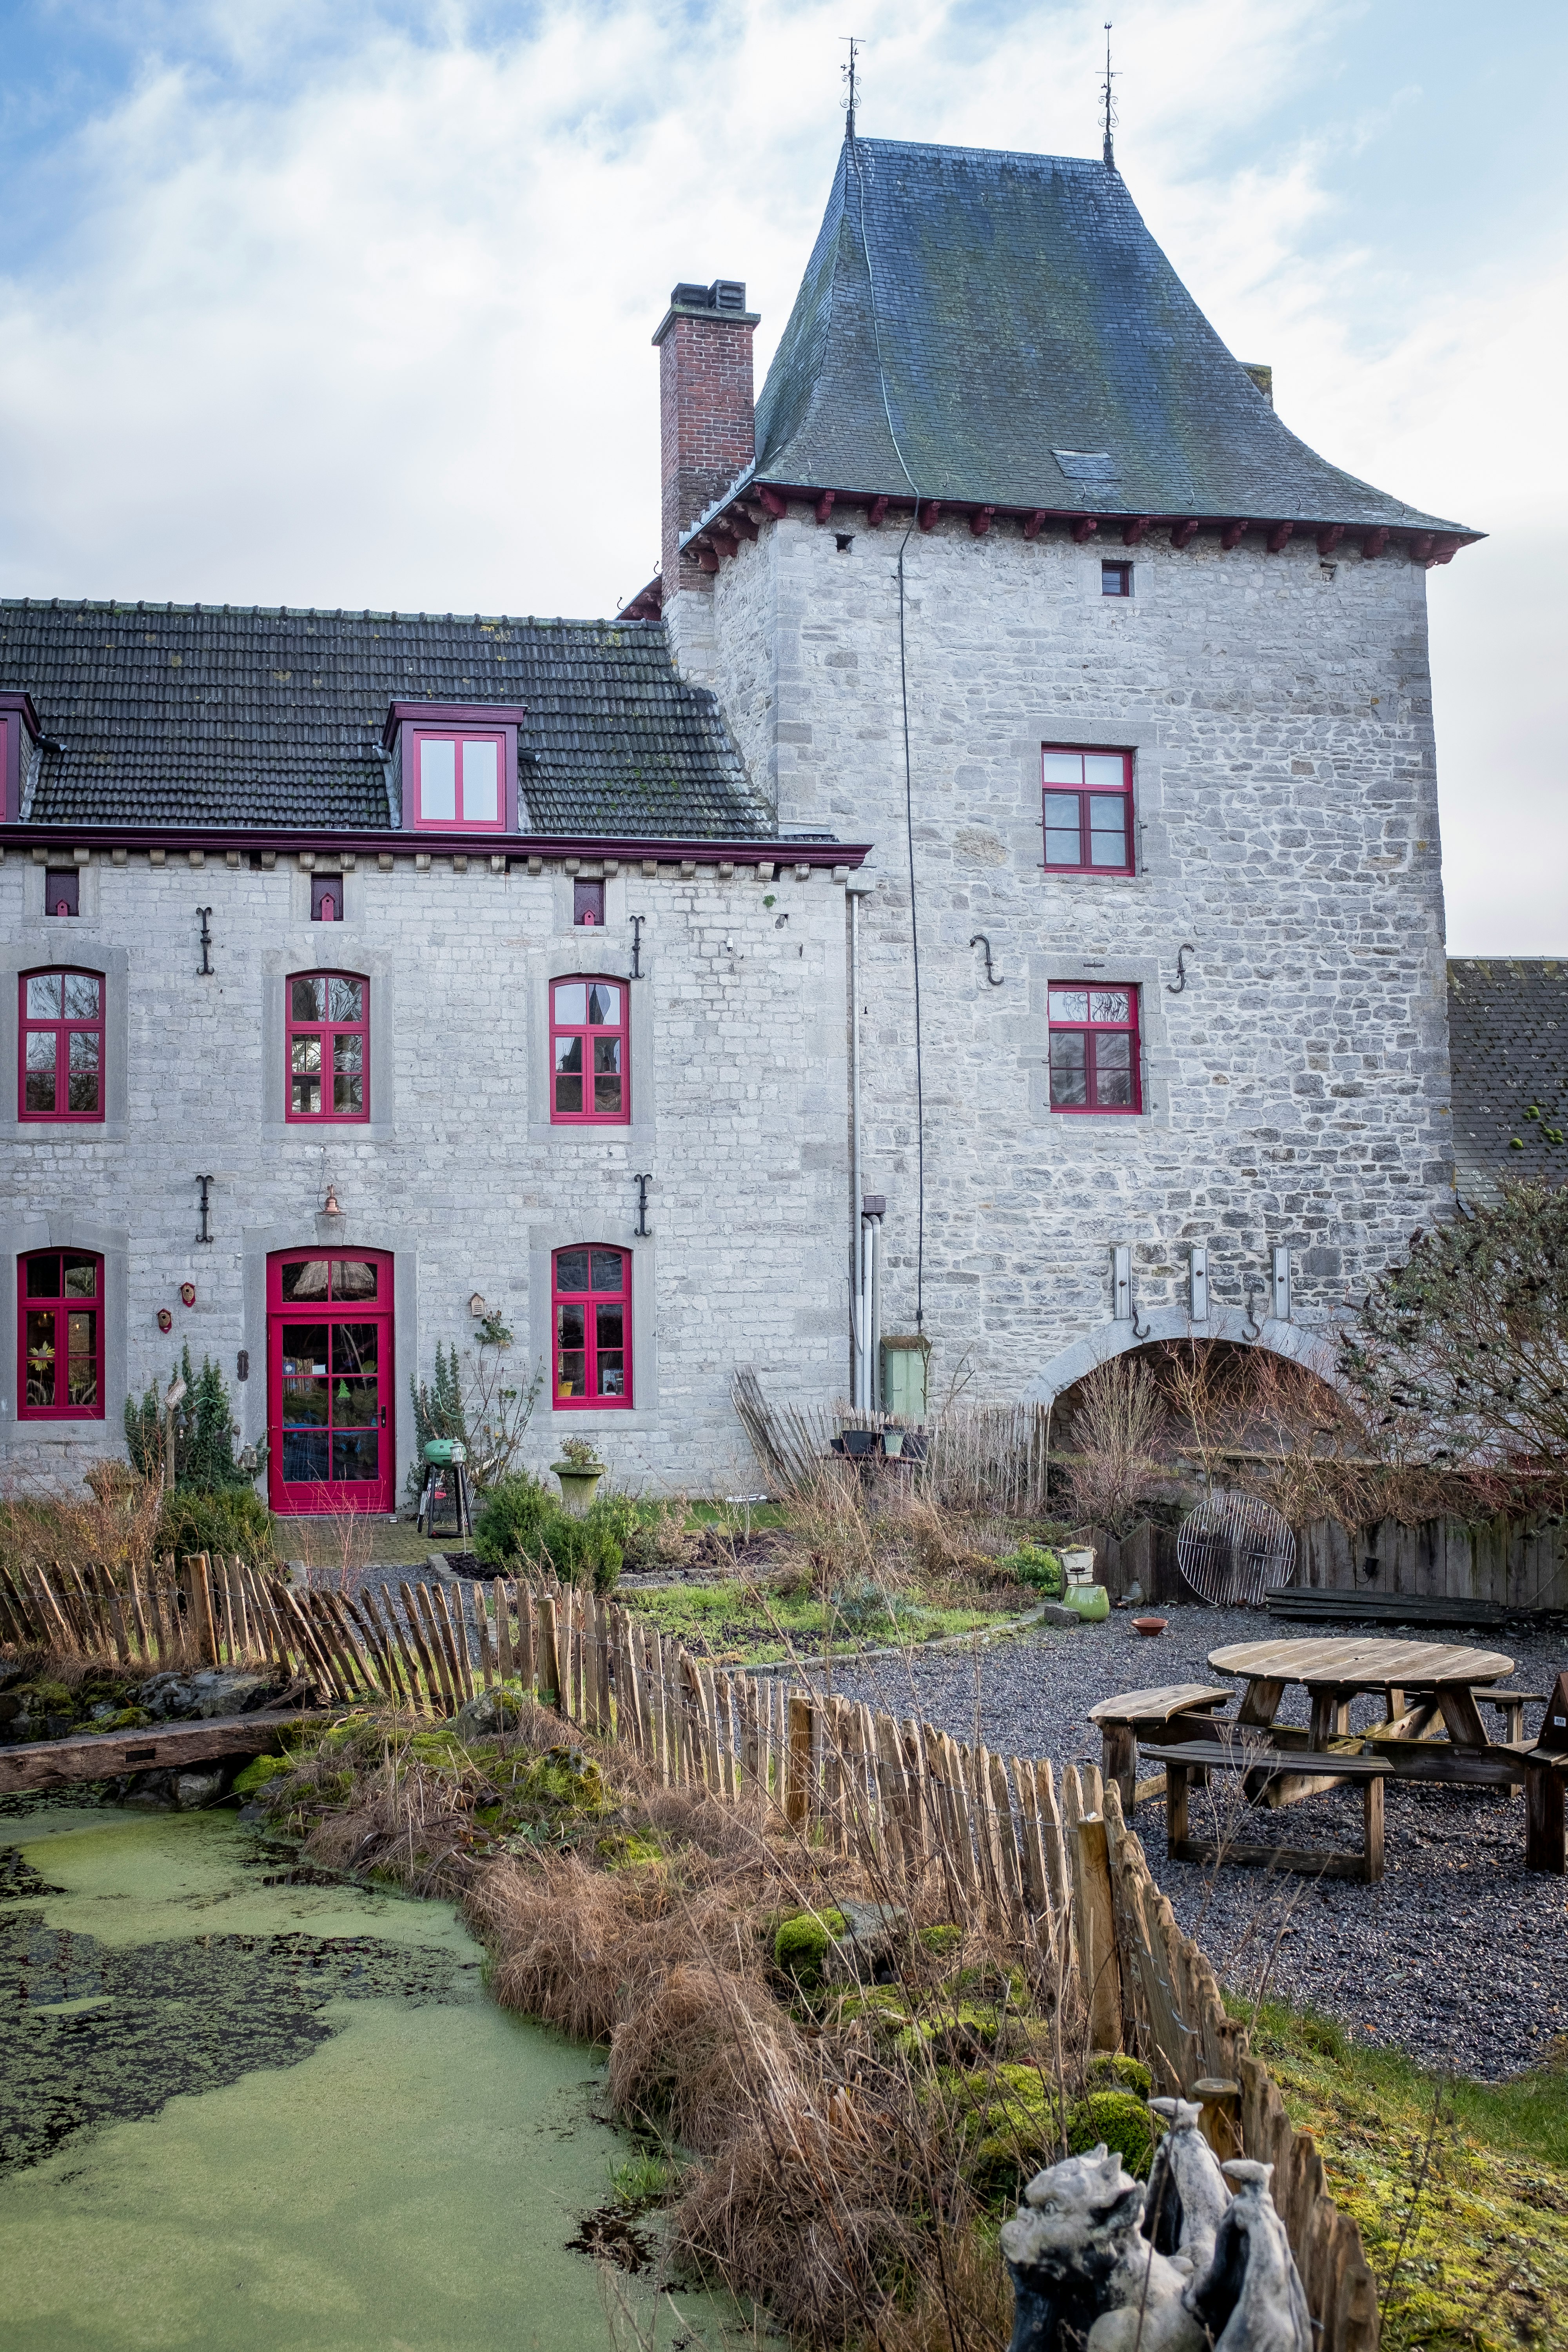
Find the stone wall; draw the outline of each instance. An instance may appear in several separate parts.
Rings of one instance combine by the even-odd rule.
[[[569,877],[398,862],[345,877],[346,920],[312,925],[307,873],[150,860],[133,851],[121,866],[94,856],[79,921],[44,919],[41,868],[10,855],[0,863],[0,1054],[9,1073],[0,1097],[0,1475],[69,1475],[95,1454],[121,1452],[124,1395],[167,1378],[184,1339],[224,1367],[249,1441],[266,1423],[266,1254],[322,1239],[395,1252],[397,1486],[415,1451],[407,1380],[430,1377],[437,1342],[471,1343],[470,1295],[478,1290],[512,1325],[523,1366],[549,1357],[551,1251],[575,1241],[613,1242],[634,1251],[636,1409],[552,1415],[547,1389],[530,1435],[531,1459],[547,1463],[567,1433],[594,1436],[620,1479],[658,1486],[752,1491],[757,1480],[728,1399],[733,1366],[755,1360],[784,1395],[826,1403],[847,1381],[847,1200],[844,890],[823,870],[762,880],[754,867],[622,872],[606,882],[606,927],[574,929]],[[102,1251],[108,1288],[106,1418],[63,1424],[17,1421],[16,1252],[55,1244]],[[17,972],[59,961],[103,971],[108,982],[108,1118],[100,1129],[19,1123],[16,1085]],[[626,1128],[552,1128],[548,1118],[547,982],[562,971],[629,972],[632,914],[643,915],[642,981],[632,984],[632,1122]],[[316,967],[356,971],[371,979],[371,1118],[364,1126],[290,1124],[284,1118],[284,976]],[[211,1244],[198,1243],[198,1173],[214,1175]],[[197,906],[211,906],[213,976],[200,978]],[[648,1171],[650,1240],[637,1239],[637,1172]],[[340,1230],[318,1217],[331,1179],[345,1214]],[[236,1382],[238,1349],[249,1350],[250,1379]]]
[[[1001,522],[977,539],[962,517],[909,535],[839,506],[824,530],[799,503],[719,571],[713,604],[718,689],[756,783],[776,797],[781,823],[875,842],[864,923],[865,1185],[889,1196],[887,1328],[911,1328],[920,1243],[910,869],[900,697],[898,559],[903,544],[913,848],[921,953],[925,1134],[924,1305],[937,1391],[967,1352],[985,1396],[1049,1393],[1068,1351],[1073,1371],[1127,1339],[1111,1322],[1110,1249],[1131,1244],[1138,1310],[1162,1332],[1186,1328],[1187,1244],[1207,1243],[1216,1324],[1267,1272],[1275,1244],[1292,1248],[1296,1324],[1320,1322],[1449,1199],[1451,1171],[1440,867],[1423,572],[1401,560],[1321,559],[1309,537],[1271,556],[1256,532],[1229,552],[1208,532],[1179,552],[1163,538],[1137,547],[1131,599],[1100,594],[1101,548]],[[1067,1118],[1048,1108],[1047,982],[1073,977],[1137,983],[1142,1006],[1144,1111],[1137,1118]],[[1051,740],[1135,751],[1139,871],[1122,880],[1043,873],[1039,751]],[[988,987],[975,932],[988,934],[1005,985]],[[1183,942],[1189,976],[1173,994]]]

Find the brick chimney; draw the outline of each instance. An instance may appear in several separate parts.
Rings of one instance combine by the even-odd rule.
[[[746,310],[744,283],[719,279],[708,287],[682,284],[673,288],[668,310],[653,340],[660,353],[661,456],[661,530],[663,611],[682,670],[705,677],[711,668],[710,579],[692,557],[680,558],[679,540],[747,466],[754,456],[752,339],[758,315]]]

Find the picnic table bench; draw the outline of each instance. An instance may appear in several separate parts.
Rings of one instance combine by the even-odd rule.
[[[1097,1703],[1089,1711],[1089,1720],[1099,1726],[1102,1736],[1102,1778],[1118,1785],[1125,1819],[1132,1821],[1138,1795],[1157,1793],[1160,1783],[1155,1780],[1141,1790],[1136,1779],[1137,1742],[1163,1729],[1173,1741],[1204,1737],[1215,1710],[1227,1704],[1235,1695],[1231,1687],[1185,1684],[1123,1693]]]
[[[1167,1847],[1172,1859],[1206,1864],[1231,1862],[1375,1883],[1384,1874],[1384,1783],[1394,1769],[1386,1759],[1331,1752],[1272,1750],[1254,1738],[1141,1745],[1144,1757],[1165,1766]],[[1189,1835],[1187,1807],[1188,1780],[1195,1769],[1238,1772],[1265,1781],[1281,1776],[1331,1774],[1333,1782],[1349,1780],[1360,1784],[1363,1796],[1363,1849],[1358,1855],[1227,1840],[1197,1840]]]

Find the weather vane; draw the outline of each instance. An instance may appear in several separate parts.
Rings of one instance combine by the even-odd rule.
[[[840,68],[847,93],[843,102],[847,116],[847,134],[852,141],[856,134],[856,119],[858,82],[858,51],[865,45],[859,37],[843,37],[849,53],[847,62]]]
[[[1113,80],[1120,77],[1112,73],[1110,42],[1111,22],[1108,21],[1103,25],[1107,35],[1105,77],[1102,91],[1104,113],[1103,140],[1103,162],[1107,166],[1114,168],[1113,131],[1117,120],[1113,97]]]

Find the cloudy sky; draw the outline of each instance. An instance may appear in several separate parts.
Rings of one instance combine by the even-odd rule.
[[[808,253],[838,146],[841,35],[867,41],[861,127],[868,134],[1092,154],[1103,9],[965,0],[856,0],[852,13],[792,0],[584,0],[542,6],[382,0],[10,0],[0,13],[6,198],[0,228],[0,593],[598,614],[639,587],[657,560],[657,359],[648,340],[675,278],[744,278],[765,366]],[[1456,953],[1568,953],[1563,677],[1568,577],[1550,551],[1568,523],[1563,403],[1568,151],[1561,135],[1568,10],[1528,0],[1493,17],[1459,0],[1111,0],[1119,71],[1118,163],[1156,236],[1237,356],[1271,362],[1281,414],[1337,464],[1492,536],[1429,577],[1452,946]]]

